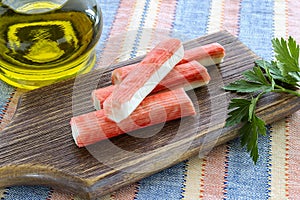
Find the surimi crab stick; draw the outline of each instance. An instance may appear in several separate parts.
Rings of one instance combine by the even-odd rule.
[[[112,93],[115,87],[114,85],[110,85],[110,86],[100,88],[92,91],[92,101],[95,109],[98,110],[102,109],[103,107],[103,103]]]
[[[126,132],[127,133],[135,130],[153,125],[187,116],[191,116],[196,114],[193,104],[191,100],[182,88],[163,92],[147,96],[128,118],[124,119],[121,123],[116,123],[106,117],[104,110],[100,110],[77,116],[72,118],[70,123],[71,125],[73,137],[77,146],[81,147],[96,143],[96,142],[117,136]]]
[[[171,71],[154,89],[151,93],[158,92],[165,89],[174,89],[182,87],[187,91],[205,85],[210,81],[210,77],[206,68],[196,61],[191,61],[180,65],[176,65]],[[106,99],[113,91],[116,86],[112,85],[107,87],[97,89],[92,92],[92,98],[94,106],[96,110],[101,110],[103,103]]]
[[[225,57],[225,50],[223,46],[218,43],[213,43],[202,46],[199,46],[185,51],[185,53],[184,57],[180,63],[179,64],[191,61],[191,60],[195,60],[197,61],[204,66],[208,66],[221,63],[222,62],[224,57]]]
[[[212,43],[202,46],[193,48],[185,51],[183,59],[176,65],[178,65],[189,62],[195,60],[199,62],[201,64],[206,67],[215,64],[220,64],[225,56],[225,50],[223,46],[218,43]],[[112,84],[118,84],[123,80],[124,80],[130,71],[136,68],[138,64],[131,64],[133,65],[128,65],[114,70],[112,73]]]
[[[116,86],[113,92],[106,100],[103,105],[103,107],[108,118],[118,123],[128,117],[137,107],[143,100],[156,86],[174,67],[179,61],[181,61],[184,55],[184,50],[181,41],[177,39],[169,39],[159,43],[153,50],[149,52],[146,56],[138,65],[135,70],[132,70],[122,82]]]

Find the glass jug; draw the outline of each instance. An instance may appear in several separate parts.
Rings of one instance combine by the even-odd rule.
[[[0,79],[11,85],[22,88],[33,89],[50,84],[54,82],[87,72],[95,65],[95,55],[94,48],[101,34],[102,28],[102,18],[101,11],[95,0],[0,0]]]

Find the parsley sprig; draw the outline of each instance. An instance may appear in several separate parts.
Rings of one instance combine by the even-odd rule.
[[[271,62],[263,60],[256,60],[253,68],[244,72],[242,79],[235,81],[224,87],[225,90],[241,93],[249,93],[251,97],[250,99],[236,98],[231,99],[228,108],[230,111],[226,120],[226,127],[242,123],[241,127],[238,131],[241,137],[241,145],[246,147],[255,164],[259,157],[257,142],[259,135],[266,135],[266,124],[263,119],[259,118],[256,114],[256,105],[262,96],[268,93],[288,93],[300,97],[299,89],[300,85],[299,46],[293,38],[289,36],[288,40],[282,39],[273,39],[272,44],[275,54],[275,60],[271,61]]]

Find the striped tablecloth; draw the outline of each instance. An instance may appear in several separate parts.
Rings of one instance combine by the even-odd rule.
[[[253,165],[247,153],[240,148],[240,144],[238,140],[216,147],[208,156],[202,159],[195,157],[112,193],[101,199],[108,199],[169,200],[226,199],[300,199],[300,141],[299,133],[300,127],[300,111],[269,126],[269,135],[259,138],[259,144],[260,158],[257,165]],[[296,0],[202,0],[113,0],[107,1],[99,0],[104,15],[104,28],[102,36],[97,48],[98,59],[96,68],[101,67],[106,54],[110,52],[112,38],[125,31],[135,30],[135,40],[125,40],[124,44],[119,44],[121,50],[128,47],[132,49],[129,58],[137,55],[137,49],[150,42],[151,38],[145,36],[145,30],[151,30],[154,36],[158,30],[163,30],[184,35],[189,40],[210,33],[225,29],[235,35],[258,55],[266,59],[270,59],[274,56],[271,45],[271,37],[286,37],[291,35],[300,43],[300,1]],[[62,193],[51,188],[40,186],[19,186],[0,189],[0,200],[57,200],[79,199],[76,195]],[[17,100],[23,91],[9,86],[0,81],[0,105],[1,129],[8,124],[16,105]]]

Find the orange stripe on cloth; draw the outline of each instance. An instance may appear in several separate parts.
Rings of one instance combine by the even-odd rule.
[[[205,158],[202,167],[202,171],[200,179],[200,199],[224,199],[225,177],[225,172],[226,168],[225,166],[226,158],[226,154],[227,150],[226,145],[222,145],[214,148]],[[226,0],[213,0],[211,3],[208,25],[207,26],[207,33],[210,33],[218,31],[222,29],[226,19],[225,16],[226,6],[225,8]]]
[[[114,23],[111,30],[111,35],[112,37],[126,31],[129,23],[133,15],[133,11],[132,8],[135,7],[136,2],[134,1],[130,1],[122,0],[120,3],[119,8],[117,12],[117,14],[115,18]]]
[[[55,190],[51,190],[49,196],[50,197],[46,200],[82,200],[82,198],[78,196],[73,194],[65,193]],[[102,196],[97,198],[97,200],[114,200],[114,199],[111,194],[107,194],[109,195]],[[1,194],[0,197],[1,199]]]
[[[187,200],[194,199],[223,199],[224,197],[225,166],[226,156],[226,145],[222,145],[213,149],[208,156],[201,160],[198,156],[192,158],[187,161],[186,173],[185,182],[185,186],[183,189],[183,199]]]
[[[241,0],[225,0],[224,7],[224,17],[222,29],[224,29],[228,31],[232,34],[236,36],[238,35],[239,31],[239,20],[240,14]]]
[[[157,23],[156,28],[159,29],[163,29],[171,31],[176,9],[176,6],[171,4],[169,0],[162,0],[160,4],[161,4],[157,19]],[[175,2],[174,3],[175,5]]]
[[[201,188],[201,197],[204,199],[223,199],[224,197],[225,179],[225,168],[226,154],[227,148],[226,150],[226,145],[221,145],[212,150],[210,154],[205,158],[206,162],[204,163],[202,175],[201,180],[202,185]]]
[[[113,198],[111,194],[107,194],[107,195],[99,197],[99,198],[96,199],[98,200],[113,200]],[[77,200],[77,199],[73,199],[76,200]],[[78,200],[79,200],[80,199],[78,199]]]
[[[288,198],[291,199],[299,199],[300,195],[300,155],[299,157],[300,151],[300,134],[300,111],[298,111],[295,113],[289,118],[288,127],[287,131],[289,132],[289,145],[287,150],[288,152],[288,157],[286,158],[288,163],[288,177],[287,190]]]
[[[50,190],[49,198],[46,200],[79,200],[79,197],[77,197],[72,194],[65,193],[55,190]]]
[[[288,3],[288,35],[293,36],[295,40],[299,42],[300,40],[299,28],[300,26],[300,14],[299,16],[300,8],[300,1],[298,0],[289,0]]]
[[[117,62],[117,60],[121,53],[120,49],[120,44],[124,43],[126,33],[132,17],[133,15],[133,9],[136,5],[136,1],[132,1],[122,0],[119,5],[110,33],[110,35],[103,50],[103,52],[100,56],[99,62],[96,63],[97,67],[95,68],[99,68],[106,67]]]
[[[135,198],[138,186],[138,184],[136,183],[134,184],[132,184],[122,188],[118,190],[111,195],[112,196],[112,200],[134,200]]]
[[[152,27],[154,28],[151,41],[149,44],[149,46],[155,46],[159,41],[163,40],[162,35],[165,37],[166,36],[170,34],[172,29],[172,22],[173,24],[176,8],[177,7],[173,5],[167,0],[161,0],[159,1],[158,2],[159,7],[158,5],[157,15],[154,26]]]
[[[16,111],[19,100],[22,94],[24,94],[25,90],[20,89],[16,89],[16,90],[12,95],[11,99],[9,99],[10,102],[8,104],[6,109],[7,109],[4,115],[3,116],[0,126],[0,130],[4,129],[11,121]]]
[[[286,197],[287,186],[286,188],[287,181],[286,183],[287,175],[287,148],[288,142],[287,144],[288,133],[286,130],[286,120],[282,120],[273,124],[272,123],[271,144],[270,166],[271,170],[270,183],[271,186],[270,191],[270,200],[275,199],[273,200],[280,199],[285,199]]]

